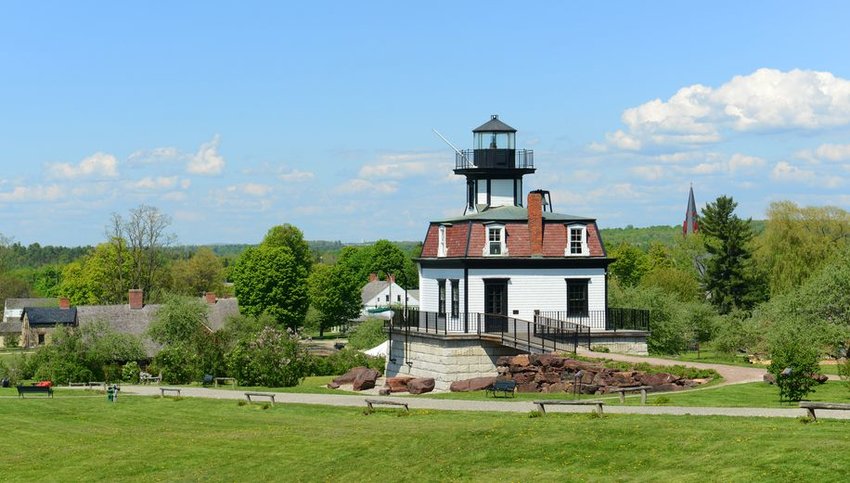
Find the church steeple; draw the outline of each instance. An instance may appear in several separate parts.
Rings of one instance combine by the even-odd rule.
[[[474,149],[456,152],[456,166],[454,172],[467,177],[467,190],[465,214],[477,212],[483,209],[501,206],[522,206],[523,194],[522,179],[524,175],[534,173],[533,150],[515,149],[516,130],[499,119],[498,115],[493,115],[489,121],[473,130]]]
[[[683,236],[696,233],[699,231],[698,216],[695,203],[692,184],[691,183],[689,194],[688,204],[687,206],[685,218],[683,225]]]

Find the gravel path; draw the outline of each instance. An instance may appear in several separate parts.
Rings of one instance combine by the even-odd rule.
[[[680,415],[749,417],[777,417],[794,418],[807,415],[805,410],[797,408],[732,408],[710,407],[635,406],[634,406],[606,405],[604,411],[611,414]],[[527,413],[537,408],[531,401],[457,400],[423,398],[404,396],[394,396],[387,400],[402,400],[408,403],[411,409],[428,409],[435,410],[509,412]],[[292,403],[365,408],[365,399],[370,396],[288,393],[276,393],[276,403]],[[181,395],[185,397],[199,397],[215,399],[245,399],[244,391],[191,387],[181,387]],[[137,386],[122,386],[122,393],[152,396],[160,396],[159,386]],[[547,413],[588,413],[593,411],[593,406],[551,406],[546,409]],[[818,410],[818,418],[850,419],[850,411],[834,411]],[[546,400],[545,395],[541,395],[541,400]]]
[[[614,353],[606,353],[594,352],[586,349],[578,348],[578,354],[582,356],[608,359],[625,362],[634,362],[632,363],[644,362],[655,365],[683,365],[703,369],[715,369],[724,379],[723,385],[737,384],[763,381],[763,375],[767,373],[766,369],[757,367],[747,367],[719,364],[693,362],[642,356],[638,356]]]
[[[604,412],[614,414],[683,415],[749,417],[777,417],[794,418],[806,415],[806,411],[798,408],[739,408],[715,407],[636,406],[606,405]],[[680,361],[676,360],[611,353],[600,353],[580,349],[579,354],[583,356],[603,358],[627,362],[645,362],[656,365],[684,365],[700,368],[715,369],[724,379],[723,385],[738,384],[761,381],[766,372],[764,368]],[[531,401],[459,400],[420,398],[403,395],[395,395],[387,400],[404,400],[413,409],[469,411],[514,412],[527,413],[537,408]],[[373,394],[357,395],[308,394],[300,393],[276,393],[276,402],[351,407],[365,407],[365,399],[379,397]],[[181,394],[186,397],[197,397],[217,399],[245,399],[244,391],[194,387],[181,387]],[[160,396],[159,386],[133,385],[122,387],[122,393],[152,396]],[[593,411],[593,406],[550,406],[546,412],[588,413]],[[850,411],[838,411],[818,410],[818,418],[850,419]],[[542,394],[540,400],[545,400],[546,396]]]

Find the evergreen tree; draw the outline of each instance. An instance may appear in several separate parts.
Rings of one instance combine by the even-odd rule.
[[[753,236],[749,220],[741,220],[734,212],[737,205],[731,197],[721,196],[702,210],[701,229],[709,257],[706,261],[706,269],[703,281],[706,291],[710,293],[710,300],[722,315],[736,309],[750,309],[759,298],[758,285],[748,272],[751,253],[748,245]]]

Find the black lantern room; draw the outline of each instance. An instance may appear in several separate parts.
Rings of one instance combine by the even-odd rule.
[[[474,149],[457,151],[455,173],[465,175],[467,179],[467,200],[466,213],[479,211],[488,208],[502,206],[522,206],[523,193],[522,177],[535,171],[533,163],[533,150],[516,149],[516,130],[499,119],[498,115],[492,115],[490,120],[473,130]]]

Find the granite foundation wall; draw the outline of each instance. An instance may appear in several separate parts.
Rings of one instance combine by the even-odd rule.
[[[648,355],[647,339],[648,335],[646,332],[637,332],[633,333],[627,332],[615,332],[597,333],[591,332],[591,347],[598,346],[606,347],[612,352],[639,355]]]
[[[451,382],[477,377],[495,376],[497,368],[496,362],[500,356],[516,356],[520,351],[491,342],[480,340],[476,337],[437,337],[426,334],[412,334],[392,333],[390,339],[390,344],[386,374],[387,378],[404,375],[435,379],[435,390],[448,390]]]

